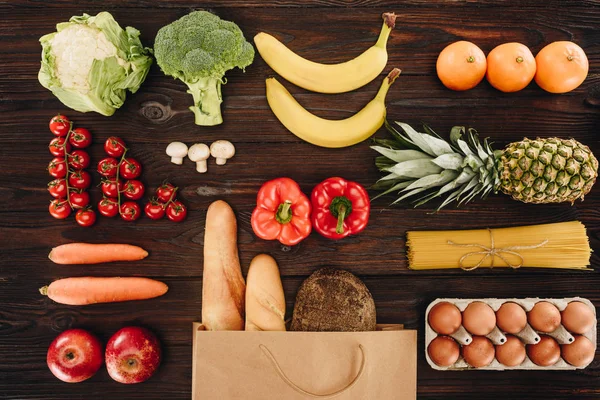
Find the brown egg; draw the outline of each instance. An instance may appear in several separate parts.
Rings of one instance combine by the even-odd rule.
[[[455,305],[448,302],[440,302],[433,306],[428,315],[428,322],[432,329],[436,332],[443,335],[450,335],[456,332],[460,327],[462,320],[461,312]]]
[[[528,317],[528,321],[532,328],[538,331],[548,333],[555,331],[561,325],[561,314],[557,307],[548,302],[543,301],[535,304],[531,311],[529,311]]]
[[[492,308],[488,304],[477,301],[469,304],[463,312],[462,319],[463,317],[463,325],[466,330],[472,334],[484,336],[489,334],[494,328],[496,324],[496,316]]]
[[[428,354],[431,360],[437,365],[443,367],[447,367],[453,365],[457,360],[459,356],[459,345],[451,337],[445,336],[438,336],[431,341],[428,347]]]
[[[466,362],[473,367],[479,368],[480,367],[484,367],[490,364],[494,360],[495,350],[494,346],[490,340],[482,336],[473,336],[472,343],[466,346],[463,346],[462,350],[463,356]]]
[[[519,305],[512,302],[505,302],[496,312],[496,316],[497,326],[504,332],[514,334],[521,332],[527,326],[527,315],[524,309]]]
[[[531,361],[537,365],[542,366],[550,366],[556,364],[560,358],[560,347],[556,341],[556,340],[549,336],[545,335],[540,335],[540,340],[537,344],[527,345],[527,354]]]
[[[587,365],[592,362],[595,356],[595,351],[594,344],[584,336],[577,335],[572,343],[568,344],[563,344],[561,347],[561,351],[563,359],[570,364],[577,367],[582,367]]]
[[[495,352],[496,350],[495,356],[498,362],[506,366],[512,367],[520,365],[524,360],[526,355],[526,351],[525,346],[518,338],[512,335],[506,335],[506,342],[502,345],[495,345]]]
[[[562,319],[562,323],[567,330],[573,333],[580,334],[584,334],[592,329],[596,318],[591,308],[587,305],[578,301],[574,301],[569,303],[565,309],[561,313]]]

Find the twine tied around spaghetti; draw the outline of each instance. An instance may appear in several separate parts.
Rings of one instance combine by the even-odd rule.
[[[495,240],[491,229],[487,228],[490,235],[490,247],[475,243],[469,244],[459,244],[450,240],[446,241],[449,245],[467,248],[478,248],[482,250],[470,252],[462,256],[459,261],[460,268],[466,271],[471,271],[480,267],[488,257],[491,257],[491,263],[490,268],[494,268],[494,260],[496,256],[507,264],[511,269],[517,269],[524,265],[524,257],[516,250],[524,250],[541,248],[546,245],[549,241],[546,239],[536,245],[522,246],[511,246],[499,248],[495,248]],[[480,255],[483,256],[478,263],[471,267],[464,266],[464,262],[468,257]],[[511,263],[504,254],[517,257],[520,261],[516,264]]]

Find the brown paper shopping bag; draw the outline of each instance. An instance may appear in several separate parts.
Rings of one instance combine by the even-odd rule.
[[[279,400],[326,399],[333,398],[342,400],[400,400],[416,398],[416,331],[397,329],[401,326],[386,325],[373,332],[273,332],[205,331],[202,325],[194,324],[194,330],[192,399],[197,400]]]

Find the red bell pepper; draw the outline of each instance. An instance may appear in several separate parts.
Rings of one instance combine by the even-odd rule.
[[[298,184],[290,178],[283,177],[266,182],[258,192],[257,205],[252,214],[251,223],[254,233],[259,237],[266,240],[279,240],[282,244],[292,246],[300,242],[310,234],[312,228],[310,219],[311,207],[309,199],[301,190]]]
[[[318,184],[312,191],[311,200],[313,208],[312,221],[314,229],[326,238],[335,239],[340,239],[344,237],[358,233],[364,229],[368,222],[370,210],[370,200],[367,191],[359,184],[355,182],[347,181],[342,178],[336,177],[332,177]]]

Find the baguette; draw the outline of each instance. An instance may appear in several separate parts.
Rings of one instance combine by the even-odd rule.
[[[246,320],[245,331],[285,331],[285,298],[277,263],[271,256],[264,254],[259,254],[252,261],[250,265],[247,277],[246,304]]]
[[[230,206],[225,201],[216,201],[209,206],[206,217],[204,244],[204,258],[202,300],[202,322],[206,329],[214,331],[227,330],[244,330],[244,309],[245,283],[241,272],[237,244],[237,227],[236,218]]]

